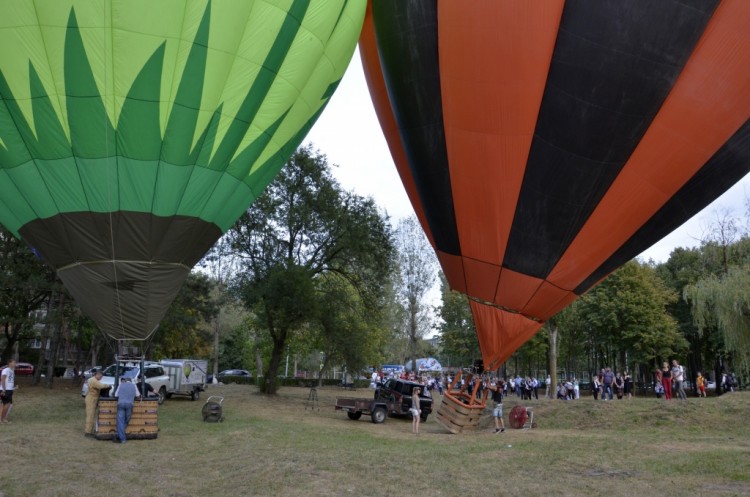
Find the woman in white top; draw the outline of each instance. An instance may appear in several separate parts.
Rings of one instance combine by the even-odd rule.
[[[413,433],[418,434],[419,432],[420,417],[421,413],[419,395],[422,390],[418,387],[414,387],[412,391],[412,407],[410,408],[410,412],[412,415],[412,429]]]

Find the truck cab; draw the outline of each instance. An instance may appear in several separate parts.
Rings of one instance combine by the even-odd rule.
[[[412,403],[412,394],[413,388],[417,387],[421,390],[419,402],[420,402],[421,420],[426,421],[432,410],[433,399],[430,397],[425,385],[416,382],[393,378],[388,380],[376,388],[375,395],[375,399],[387,402],[389,414],[394,415],[409,415],[409,411]]]

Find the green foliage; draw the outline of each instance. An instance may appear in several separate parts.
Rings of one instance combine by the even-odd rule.
[[[740,228],[742,220],[727,213],[723,213],[717,219],[711,230],[710,237],[699,247],[703,272],[698,277],[686,282],[681,290],[684,305],[689,307],[692,319],[691,325],[695,327],[696,342],[704,346],[697,352],[704,352],[706,357],[713,360],[716,378],[723,370],[744,369],[743,377],[750,373],[750,351],[746,319],[745,282],[747,269],[750,265],[750,236]]]
[[[272,346],[266,379],[260,389],[272,395],[276,390],[276,379],[282,357],[297,340],[313,344],[346,362],[358,364],[372,355],[361,349],[353,348],[354,344],[347,335],[352,333],[369,341],[371,334],[366,332],[372,325],[362,321],[377,315],[377,309],[384,305],[384,290],[393,266],[393,245],[389,226],[371,201],[343,191],[332,177],[326,158],[307,147],[298,150],[266,191],[227,233],[227,240],[241,262],[241,270],[231,287],[255,316],[254,325],[269,337]],[[330,315],[340,316],[342,323],[334,321]]]
[[[468,301],[465,295],[449,289],[446,279],[441,273],[441,286],[443,301],[440,311],[440,317],[443,322],[439,325],[440,335],[441,357],[443,366],[468,366],[481,356],[476,330]]]
[[[28,315],[33,311],[40,309],[46,304],[53,290],[61,291],[62,287],[52,270],[38,259],[25,243],[16,238],[0,225],[0,319],[5,345],[0,356],[0,362],[7,362],[17,342],[35,337],[32,327],[36,321]]]
[[[654,269],[649,265],[631,261],[624,265],[581,299],[579,310],[581,317],[595,332],[599,343],[594,344],[602,350],[612,350],[616,355],[602,357],[603,364],[614,365],[626,351],[634,362],[653,364],[659,360],[682,355],[688,349],[688,343],[678,330],[674,320],[667,311],[667,306],[676,301],[677,295],[672,291],[658,278]],[[626,363],[620,366],[627,367]]]
[[[318,289],[321,311],[318,323],[319,331],[318,349],[324,352],[327,364],[342,364],[350,371],[359,371],[371,364],[379,364],[383,358],[380,352],[387,337],[387,329],[384,325],[380,307],[368,307],[356,292],[353,286],[347,281],[334,275],[320,277]]]
[[[252,333],[248,324],[243,324],[235,327],[227,331],[223,336],[220,342],[220,348],[219,363],[222,369],[244,369],[253,370],[252,363],[255,344]]]
[[[153,349],[152,353],[153,357],[197,357],[206,358],[210,356],[212,344],[212,338],[207,328],[206,324],[211,321],[218,311],[215,301],[210,297],[213,283],[206,275],[193,271],[188,277],[162,320],[159,328],[155,334],[152,344]]]
[[[750,266],[731,266],[724,275],[710,275],[685,288],[685,296],[692,304],[694,318],[699,330],[709,329],[715,327],[719,329],[722,334],[726,351],[733,353],[738,365],[747,370],[750,366]]]
[[[548,329],[545,326],[517,350],[514,354],[514,359],[517,359],[520,370],[516,372],[525,375],[534,375],[536,369],[541,369],[536,366],[546,364],[549,345]],[[568,335],[575,339],[575,334],[571,333]]]

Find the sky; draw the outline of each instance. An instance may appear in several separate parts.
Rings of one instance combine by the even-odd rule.
[[[339,87],[321,116],[303,143],[311,143],[322,153],[328,157],[329,164],[334,165],[333,173],[344,189],[352,191],[364,197],[373,197],[376,202],[394,221],[413,215],[413,210],[401,182],[382,133],[370,98],[363,72],[360,57],[357,50]],[[724,213],[743,217],[745,200],[750,188],[750,174],[732,188],[679,228],[639,256],[645,261],[665,262],[675,247],[697,247],[712,223]]]

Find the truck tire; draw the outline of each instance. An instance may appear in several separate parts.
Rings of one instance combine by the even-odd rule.
[[[372,422],[378,424],[382,423],[385,421],[387,413],[385,407],[377,407],[372,411],[371,416]]]
[[[426,422],[428,418],[428,414],[421,414],[420,416],[421,422]]]
[[[198,399],[200,395],[200,391],[197,389],[193,389],[191,393],[191,400],[195,401],[198,400]]]
[[[158,393],[158,404],[161,405],[164,403],[166,396],[166,388],[162,386],[159,390]]]
[[[355,421],[360,419],[362,415],[362,411],[358,411],[354,412],[349,411],[348,410],[347,415],[351,420],[355,420]]]

